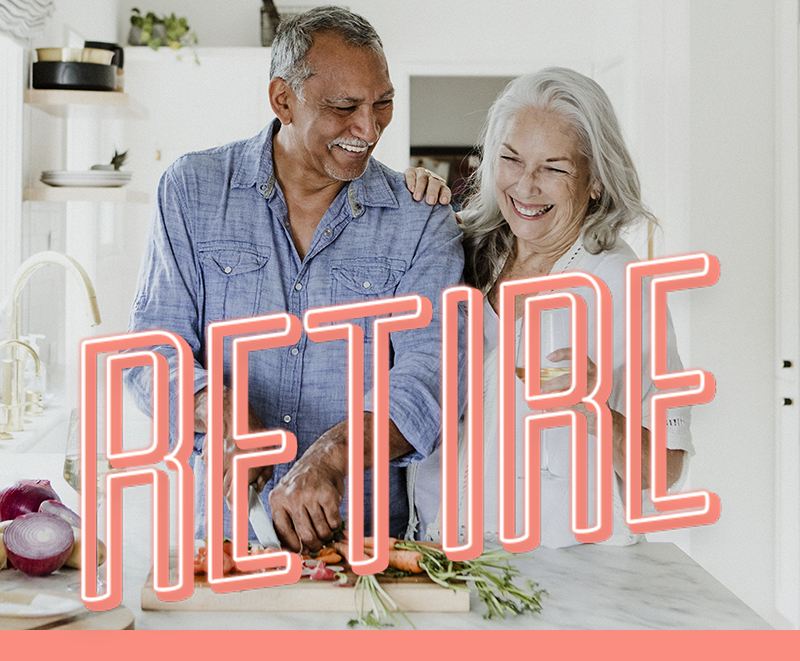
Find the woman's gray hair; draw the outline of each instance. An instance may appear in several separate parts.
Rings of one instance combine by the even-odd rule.
[[[517,78],[508,85],[490,109],[481,137],[482,160],[471,181],[471,190],[464,212],[464,245],[467,256],[465,280],[485,293],[491,288],[514,244],[514,236],[498,205],[495,189],[495,173],[501,145],[516,115],[525,109],[532,108],[556,112],[572,124],[578,136],[582,151],[590,165],[590,186],[600,189],[600,197],[590,203],[582,229],[584,246],[593,255],[614,247],[622,229],[645,219],[656,222],[655,216],[642,204],[638,176],[624,141],[618,121],[608,96],[595,81],[570,69],[553,67]]]
[[[272,45],[270,72],[270,80],[278,76],[284,80],[301,99],[303,83],[315,73],[306,60],[306,56],[313,42],[313,33],[326,31],[335,33],[354,46],[371,48],[377,52],[382,53],[382,43],[376,31],[366,19],[343,8],[329,5],[315,8],[281,21]]]

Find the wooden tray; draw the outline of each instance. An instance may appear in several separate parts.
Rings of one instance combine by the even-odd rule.
[[[272,612],[281,611],[308,612],[318,611],[333,612],[355,612],[354,588],[350,586],[336,586],[332,581],[312,580],[304,576],[295,584],[220,594],[214,593],[204,575],[195,576],[194,594],[183,601],[171,602],[160,601],[152,587],[152,570],[142,590],[141,610],[226,611]],[[379,577],[381,585],[404,612],[469,612],[469,592],[464,590],[455,591],[441,587],[424,575],[393,579]]]

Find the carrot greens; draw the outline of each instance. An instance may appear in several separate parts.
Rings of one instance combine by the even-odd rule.
[[[442,549],[411,541],[396,541],[394,549],[413,551],[421,554],[419,565],[431,580],[444,587],[455,590],[470,590],[474,586],[478,596],[488,609],[483,618],[505,617],[506,612],[517,615],[527,612],[537,613],[542,611],[541,598],[547,594],[546,590],[538,589],[538,584],[528,579],[523,587],[514,583],[520,572],[508,562],[512,554],[500,549],[488,550],[478,558],[468,561],[454,561],[449,559]],[[349,622],[349,626],[361,625],[380,628],[398,621],[393,612],[397,611],[414,627],[408,618],[380,585],[376,576],[359,576],[356,585],[356,603],[357,617]],[[411,573],[393,570],[392,576],[411,575]]]

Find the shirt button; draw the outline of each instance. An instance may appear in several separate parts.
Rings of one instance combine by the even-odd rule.
[[[227,274],[231,273],[232,269],[230,266],[224,268],[224,272]]]
[[[300,350],[296,347],[295,347],[291,349],[290,353],[294,356],[298,355],[299,351]]]
[[[297,283],[296,285],[295,283],[295,290],[299,291],[302,290],[303,286],[301,283]]]
[[[367,289],[371,287],[371,283],[368,281],[364,281],[362,285],[363,288]]]
[[[284,422],[287,423],[291,422],[292,418],[291,415],[286,414],[283,417]]]
[[[332,233],[330,229],[328,228],[326,228],[323,232],[323,233],[326,237],[330,237]]]

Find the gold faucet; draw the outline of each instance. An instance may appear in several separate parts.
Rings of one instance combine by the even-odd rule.
[[[47,264],[56,264],[63,267],[74,276],[84,293],[88,317],[92,326],[101,323],[94,287],[87,273],[77,261],[67,255],[53,251],[42,251],[28,258],[18,269],[13,278],[10,298],[8,332],[8,339],[5,344],[11,345],[11,361],[4,361],[3,392],[3,402],[5,406],[11,406],[5,402],[16,402],[13,408],[8,409],[8,420],[6,424],[6,431],[21,431],[24,418],[25,401],[23,363],[20,353],[20,346],[28,350],[35,358],[38,373],[39,358],[30,346],[20,341],[21,329],[21,317],[20,313],[21,295],[25,285],[34,272]],[[6,367],[6,362],[11,362],[10,367]],[[10,375],[6,378],[6,369]]]

